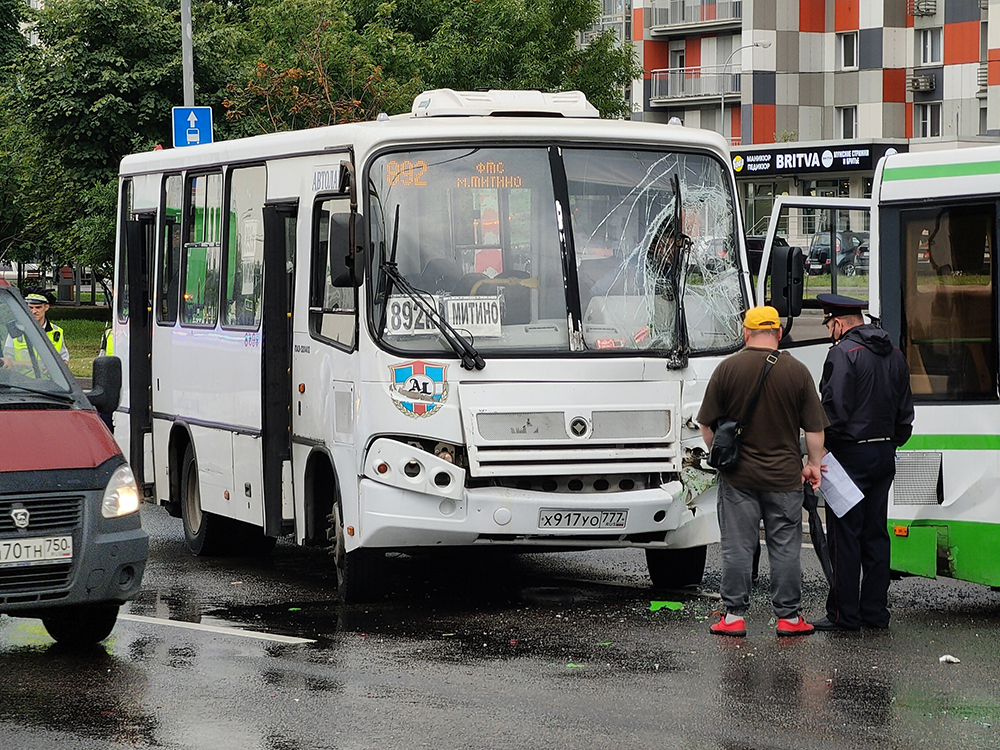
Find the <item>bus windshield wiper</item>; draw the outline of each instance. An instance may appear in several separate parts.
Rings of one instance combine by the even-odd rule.
[[[73,403],[77,400],[72,394],[56,392],[44,389],[21,385],[6,383],[0,383],[0,390],[16,390],[48,397],[67,403]]]
[[[462,367],[467,370],[482,370],[486,364],[484,359],[472,344],[441,316],[435,305],[429,303],[422,295],[429,294],[414,288],[399,272],[395,262],[389,261],[382,264],[381,269],[391,281],[390,289],[394,286],[416,304],[430,321],[438,328],[445,340],[462,361]]]

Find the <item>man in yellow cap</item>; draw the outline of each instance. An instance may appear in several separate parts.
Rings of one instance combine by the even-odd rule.
[[[50,306],[50,299],[43,292],[33,292],[26,295],[25,299],[31,313],[40,327],[45,332],[63,361],[68,364],[70,355],[63,330],[47,319],[47,312]],[[10,366],[14,362],[28,361],[27,344],[22,337],[14,338],[8,336],[4,347],[3,356],[0,360],[0,367]]]
[[[748,608],[754,551],[759,540],[759,525],[763,518],[770,568],[771,597],[779,636],[806,635],[814,630],[800,615],[803,483],[808,481],[813,488],[820,486],[824,428],[829,423],[808,369],[788,353],[777,351],[782,332],[778,311],[769,305],[750,309],[744,317],[744,349],[725,359],[711,375],[698,417],[706,446],[711,446],[719,419],[736,419],[742,426],[739,458],[735,466],[720,471],[717,506],[722,548],[722,575],[720,593],[727,613],[709,628],[717,635],[746,636],[745,615]],[[801,461],[800,429],[805,432],[808,456],[805,468]],[[748,409],[759,390],[755,407]]]

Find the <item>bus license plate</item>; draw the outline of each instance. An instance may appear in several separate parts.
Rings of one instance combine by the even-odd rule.
[[[53,537],[6,540],[0,541],[0,566],[13,566],[32,563],[56,561],[73,558],[73,543],[71,535]]]
[[[618,529],[625,528],[628,510],[596,510],[578,511],[547,509],[540,509],[538,525],[540,529],[559,528],[610,529]]]

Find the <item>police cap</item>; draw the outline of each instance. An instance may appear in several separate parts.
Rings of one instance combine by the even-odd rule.
[[[824,315],[824,324],[836,317],[847,315],[858,315],[862,314],[862,310],[868,307],[868,303],[866,301],[839,294],[824,294],[817,294],[816,300],[821,304]]]

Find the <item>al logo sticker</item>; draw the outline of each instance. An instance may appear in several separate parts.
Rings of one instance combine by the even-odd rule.
[[[409,417],[427,417],[437,412],[442,404],[447,400],[449,389],[446,377],[448,366],[417,360],[390,367],[391,378],[390,395],[398,409]]]

